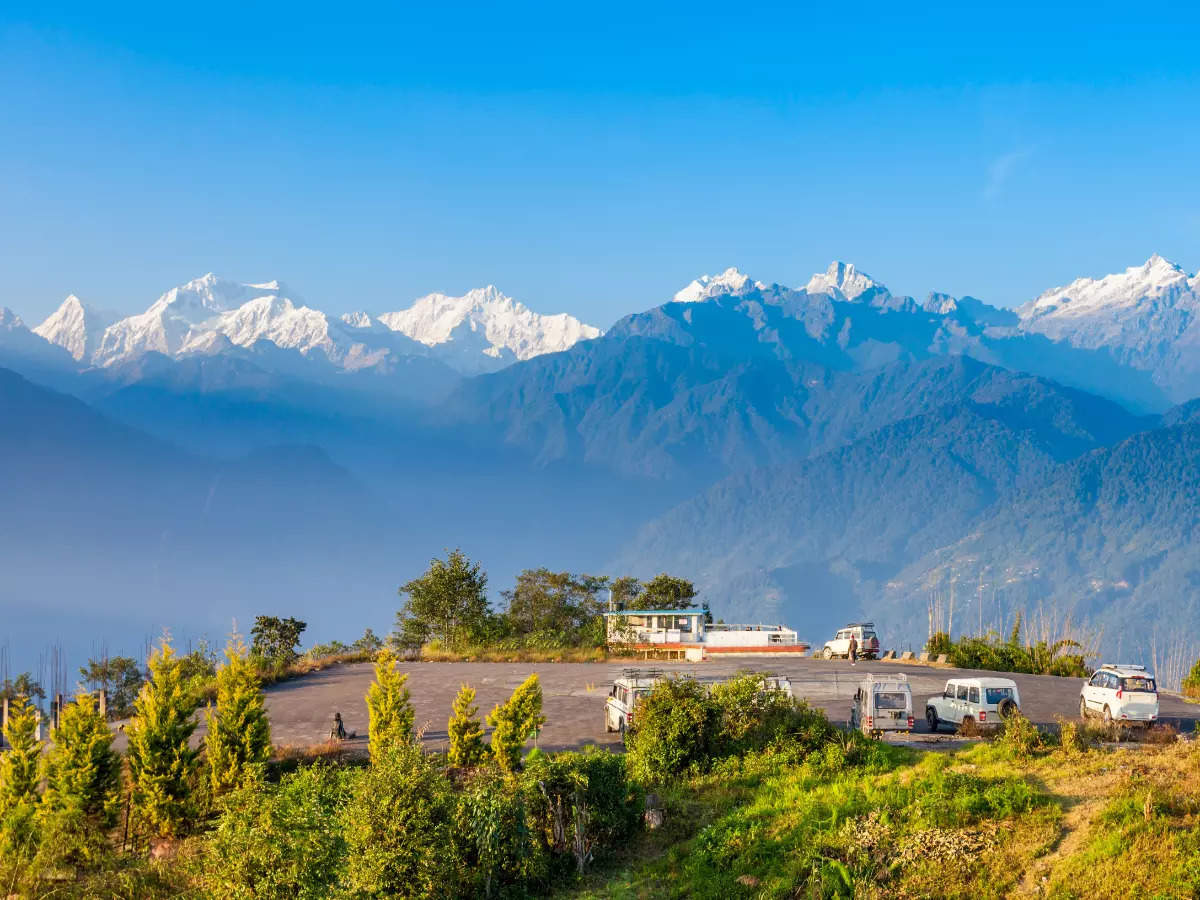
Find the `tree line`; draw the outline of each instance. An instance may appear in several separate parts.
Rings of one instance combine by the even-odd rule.
[[[527,569],[520,573],[513,588],[502,591],[503,608],[494,610],[488,596],[488,578],[480,564],[472,561],[458,548],[443,559],[433,559],[425,573],[403,585],[398,592],[405,600],[395,619],[394,644],[401,649],[413,649],[433,643],[450,648],[479,647],[502,645],[550,649],[564,647],[601,647],[607,640],[602,614],[610,597],[617,609],[696,608],[696,587],[689,580],[664,573],[644,582],[629,576],[615,578],[555,571],[545,568]]]

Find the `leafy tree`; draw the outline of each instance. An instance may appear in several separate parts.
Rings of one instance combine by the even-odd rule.
[[[297,648],[300,642],[300,637],[307,627],[306,623],[291,617],[284,619],[271,616],[257,616],[251,632],[252,640],[251,654],[278,669],[294,663],[298,657]]]
[[[143,672],[135,659],[131,657],[119,656],[115,657],[105,657],[99,660],[89,659],[87,667],[80,667],[80,674],[84,681],[93,689],[105,689],[107,696],[107,715],[111,718],[126,718],[133,714],[133,703],[145,679]]]
[[[108,848],[107,833],[115,822],[120,800],[121,757],[112,749],[114,735],[91,694],[81,694],[61,711],[59,726],[51,732],[52,745],[43,758],[43,770],[46,786],[39,812],[41,837],[38,865],[57,868],[64,864],[91,863],[104,855]]]
[[[46,698],[45,691],[39,682],[34,680],[30,671],[19,674],[15,679],[5,679],[0,687],[0,699],[14,700],[22,695],[36,707],[40,707],[40,702]]]
[[[526,741],[534,737],[545,720],[542,710],[543,695],[538,676],[535,672],[516,688],[507,702],[496,706],[487,717],[487,722],[493,729],[490,748],[495,761],[504,772],[513,773],[519,768],[522,748]]]
[[[474,703],[476,692],[469,686],[463,683],[453,703],[453,713],[448,724],[449,746],[448,759],[451,765],[461,768],[473,768],[481,762],[484,754],[484,746],[482,738],[482,730],[477,713],[477,707]]]
[[[342,885],[349,896],[367,898],[438,898],[456,895],[455,885],[463,874],[461,862],[451,851],[454,846],[452,827],[455,805],[449,782],[419,748],[402,744],[390,748],[357,776],[344,814],[347,861]]]
[[[369,652],[374,653],[382,649],[384,642],[368,626],[365,630],[363,635],[352,644],[351,649],[362,652]]]
[[[404,647],[418,647],[430,639],[436,639],[451,645],[463,645],[478,641],[486,631],[492,615],[486,593],[487,579],[479,564],[472,562],[457,548],[444,560],[434,558],[425,574],[400,587],[400,594],[408,597],[396,620],[397,643]]]
[[[599,591],[606,583],[606,578],[540,569],[526,570],[518,575],[515,588],[502,594],[507,602],[506,616],[514,633],[524,636],[539,635],[543,641],[564,644],[576,643],[584,626],[599,617],[602,611],[598,595]]]
[[[259,678],[240,638],[229,641],[226,651],[227,662],[216,671],[217,694],[215,711],[210,705],[206,715],[208,731],[206,745],[210,782],[214,795],[220,795],[244,783],[251,767],[265,764],[271,752],[271,734]]]
[[[164,637],[160,647],[151,653],[148,665],[150,678],[143,686],[135,703],[135,717],[127,730],[129,770],[134,804],[142,818],[155,834],[165,838],[181,832],[190,818],[193,789],[198,767],[199,751],[191,748],[188,744],[196,726],[191,713],[196,703],[185,682],[180,664],[168,639]]]
[[[611,598],[617,610],[638,608],[638,599],[643,591],[643,586],[637,578],[630,576],[622,576],[613,580],[609,586],[611,591]]]
[[[644,609],[687,609],[695,606],[696,590],[693,583],[685,579],[662,573],[644,584],[641,593],[636,596],[633,608]]]
[[[375,663],[375,682],[370,685],[366,697],[369,715],[369,752],[373,762],[381,758],[384,753],[394,747],[411,743],[413,736],[414,714],[407,685],[408,675],[399,673],[396,669],[396,654],[390,649],[383,649],[378,652]]]

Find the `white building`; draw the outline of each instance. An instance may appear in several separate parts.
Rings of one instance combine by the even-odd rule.
[[[610,645],[637,650],[649,656],[676,656],[692,660],[700,660],[711,654],[754,654],[805,653],[809,645],[798,640],[796,632],[782,625],[706,623],[706,611],[696,608],[679,609],[642,609],[612,610],[605,613],[607,641]]]

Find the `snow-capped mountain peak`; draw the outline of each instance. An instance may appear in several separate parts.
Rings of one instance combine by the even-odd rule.
[[[888,289],[865,273],[858,270],[854,265],[835,260],[825,272],[813,275],[805,287],[805,291],[810,294],[826,294],[837,299],[854,300],[864,295],[875,296],[890,296]]]
[[[456,297],[437,292],[420,298],[409,308],[379,315],[376,319],[388,328],[432,348],[459,370],[470,373],[497,368],[496,361],[522,360],[546,353],[564,350],[579,341],[598,337],[602,331],[566,314],[540,315],[499,291],[493,284]]]
[[[63,347],[75,360],[80,361],[91,356],[101,342],[105,329],[119,318],[117,314],[96,310],[84,303],[74,294],[70,294],[55,312],[32,331],[53,344]]]
[[[1053,288],[1019,309],[1023,318],[1035,318],[1050,314],[1070,316],[1087,316],[1106,309],[1111,310],[1136,306],[1146,299],[1185,286],[1190,276],[1180,267],[1155,253],[1141,266],[1128,267],[1123,273],[1112,274],[1098,278],[1079,278],[1064,287]]]
[[[717,296],[742,294],[754,290],[762,290],[767,287],[763,283],[755,281],[734,267],[730,267],[720,274],[714,275],[703,275],[694,280],[674,295],[673,302],[684,303],[698,302]]]
[[[9,308],[4,306],[0,306],[0,328],[9,331],[13,331],[25,328],[24,322],[14,311]]]

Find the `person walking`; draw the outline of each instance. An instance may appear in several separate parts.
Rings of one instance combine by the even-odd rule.
[[[852,666],[856,665],[857,654],[858,648],[858,644],[856,636],[852,634],[850,638],[848,654]]]

